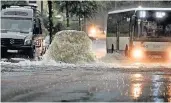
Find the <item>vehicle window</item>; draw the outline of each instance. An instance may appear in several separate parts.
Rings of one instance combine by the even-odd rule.
[[[116,21],[114,17],[116,15],[112,14],[114,15],[109,15],[107,23],[107,36],[112,37],[112,36],[116,37],[117,29]]]
[[[150,14],[152,14],[147,17],[142,19],[141,17],[141,32],[140,37],[164,37],[171,36],[171,20],[169,18],[171,17],[171,13],[169,12],[163,12],[167,14],[167,16],[160,17],[160,18],[156,16],[153,16],[159,11],[155,11],[151,12],[150,10]],[[146,12],[148,12],[147,10]]]
[[[129,22],[128,22],[125,20],[123,20],[120,24],[120,37],[128,37],[129,35]]]
[[[2,17],[1,20],[1,29],[4,30],[12,31],[21,32],[30,32],[32,29],[32,19],[30,18],[23,18],[9,17]]]

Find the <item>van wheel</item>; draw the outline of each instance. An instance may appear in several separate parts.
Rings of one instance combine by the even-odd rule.
[[[29,59],[34,59],[35,57],[35,49],[32,49],[28,51],[28,55]]]
[[[128,57],[129,57],[129,54],[128,45],[126,45],[125,50],[125,56]]]

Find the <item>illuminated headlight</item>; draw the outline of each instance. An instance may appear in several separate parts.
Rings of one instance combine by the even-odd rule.
[[[24,45],[31,45],[32,41],[33,40],[28,39],[25,39]]]
[[[132,57],[135,59],[142,59],[144,56],[143,50],[140,48],[136,48],[132,50]]]
[[[157,18],[161,18],[165,16],[167,14],[164,12],[156,12],[156,16]]]
[[[96,29],[95,28],[91,28],[90,32],[91,34],[95,34],[96,33]]]
[[[146,12],[144,11],[140,11],[140,16],[139,14],[140,18],[145,18],[146,16]]]
[[[92,28],[90,31],[90,32],[89,36],[94,37],[96,33],[96,30]]]
[[[170,61],[171,59],[171,48],[169,51],[168,49],[168,55]]]
[[[171,50],[169,53],[169,58],[171,61]]]
[[[91,37],[95,37],[97,32],[95,27],[91,27],[89,31],[89,34],[87,34]]]

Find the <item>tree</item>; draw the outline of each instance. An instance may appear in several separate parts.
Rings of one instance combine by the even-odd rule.
[[[59,10],[63,12],[65,9],[67,21],[67,28],[69,24],[69,15],[71,16],[76,15],[78,18],[79,22],[79,26],[81,26],[81,18],[84,18],[84,24],[86,24],[86,19],[89,18],[93,17],[93,15],[97,10],[97,8],[98,6],[96,1],[61,1],[59,3],[59,1],[55,3],[58,4]],[[67,6],[69,3],[69,7]]]
[[[52,20],[52,1],[50,0],[48,0],[48,4],[49,12],[49,30],[50,42],[51,44],[52,38],[52,29],[53,25]]]
[[[60,21],[58,21],[60,20],[56,18],[56,16],[61,15],[63,14],[59,13],[60,12],[56,9],[56,5],[53,5],[52,5],[52,10],[53,14],[52,12],[52,18],[51,19],[53,24],[52,29],[52,36],[56,34],[57,32],[61,30],[63,26],[62,27],[63,23]],[[50,23],[49,18],[49,9],[48,11],[44,10],[43,11],[42,20],[45,27],[45,28],[49,30],[48,28],[50,28],[49,21]],[[52,3],[53,4],[53,0]]]
[[[97,1],[54,1],[57,6],[57,9],[58,7],[59,11],[64,12],[66,13],[67,25],[68,28],[69,26],[69,18],[74,15],[76,15],[79,19],[79,26],[80,24],[80,18],[84,18],[84,24],[86,21],[86,19],[92,17],[95,12],[96,12],[98,5],[97,6]]]
[[[80,25],[80,18],[84,18],[84,24],[86,24],[86,19],[93,17],[94,15],[97,11],[98,6],[97,1],[72,1],[74,2],[71,9],[71,14],[73,14],[74,16],[74,14],[79,17],[79,27]]]
[[[67,23],[67,27],[71,26],[69,24],[69,18],[70,10],[72,7],[74,1],[54,1],[55,4],[57,8],[60,12],[65,12],[66,14]]]

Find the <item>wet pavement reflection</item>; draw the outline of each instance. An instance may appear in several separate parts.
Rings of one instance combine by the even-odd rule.
[[[72,102],[126,102],[171,102],[171,69],[160,71],[133,71],[135,70],[130,71],[126,71],[121,69],[120,70],[116,69],[110,70],[106,70],[94,71],[93,69],[67,70],[63,69],[60,71],[43,71],[39,72],[35,71],[29,72],[3,72],[1,78],[2,78],[1,83],[1,91],[2,89],[1,95],[2,101],[23,102],[31,102],[29,101],[38,102],[59,102],[63,101]]]
[[[143,76],[142,74],[133,74],[130,79],[131,83],[130,91],[130,96],[132,97],[133,101],[150,102],[171,102],[171,75],[162,75],[158,74],[160,75],[155,74],[150,77]]]

